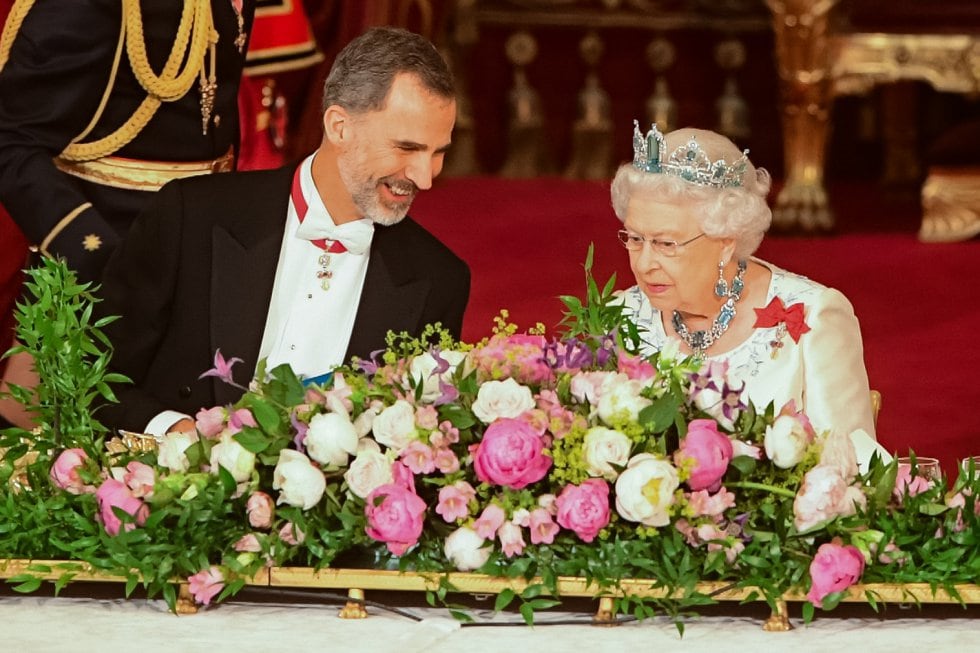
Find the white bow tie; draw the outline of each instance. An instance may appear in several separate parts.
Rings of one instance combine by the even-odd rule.
[[[311,240],[325,239],[331,241],[338,241],[351,253],[357,255],[365,253],[369,248],[373,237],[374,225],[370,219],[361,219],[336,226],[329,217],[324,215],[309,214],[297,228],[297,236],[304,239]]]

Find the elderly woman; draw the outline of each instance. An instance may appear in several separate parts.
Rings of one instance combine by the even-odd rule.
[[[816,431],[833,428],[850,432],[861,428],[873,438],[875,432],[859,324],[848,300],[838,291],[753,257],[772,218],[765,198],[771,186],[768,172],[756,168],[729,139],[709,131],[683,128],[663,136],[654,127],[645,137],[636,125],[634,136],[634,161],[620,167],[611,186],[614,211],[624,225],[618,234],[627,250],[637,284],[623,293],[627,312],[640,327],[645,354],[660,350],[672,339],[679,340],[681,352],[701,357],[707,362],[727,363],[729,381],[745,381],[748,398],[760,408],[774,400],[777,411],[791,400],[808,415]]]

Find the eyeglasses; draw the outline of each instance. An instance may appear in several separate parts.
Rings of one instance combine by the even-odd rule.
[[[665,257],[675,257],[679,252],[680,248],[704,236],[704,233],[700,233],[687,241],[679,242],[671,240],[663,240],[651,238],[646,238],[642,236],[625,229],[621,229],[617,233],[619,239],[626,249],[633,251],[640,251],[643,247],[644,242],[649,242],[655,251],[659,254]]]

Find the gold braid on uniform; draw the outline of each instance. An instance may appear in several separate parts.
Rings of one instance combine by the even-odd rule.
[[[79,143],[96,124],[104,108],[108,93],[114,83],[121,51],[117,50],[112,72],[102,104],[86,130],[81,134],[61,153],[60,158],[70,161],[90,161],[110,155],[134,139],[152,118],[162,102],[180,99],[189,91],[196,76],[200,82],[202,94],[202,121],[205,134],[213,107],[215,79],[213,70],[216,58],[215,47],[218,37],[213,25],[210,0],[185,0],[181,18],[173,47],[160,76],[155,74],[147,58],[139,0],[122,0],[123,13],[120,46],[124,40],[130,65],[138,82],[148,92],[147,96],[128,120],[116,130],[103,138],[87,143]],[[207,78],[205,71],[205,58],[209,51],[211,56],[211,79]],[[181,62],[187,59],[183,69],[179,70]]]
[[[0,72],[8,60],[13,41],[25,17],[34,4],[35,0],[15,0],[8,14],[0,39]]]

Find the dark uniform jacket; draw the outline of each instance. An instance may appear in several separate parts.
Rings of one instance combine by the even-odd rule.
[[[56,168],[53,161],[90,123],[108,85],[119,40],[122,16],[120,0],[38,0],[27,14],[10,48],[9,58],[0,74],[0,200],[31,243],[39,246],[64,218],[88,201],[93,207],[78,214],[47,247],[48,253],[61,255],[88,280],[96,278],[115,244],[154,193],[140,190],[127,190],[81,180]],[[214,105],[214,120],[203,135],[199,90],[197,80],[182,98],[162,104],[145,128],[113,156],[156,161],[199,161],[217,159],[238,143],[237,92],[245,56],[235,44],[239,24],[231,0],[212,0],[212,16],[219,38],[216,47],[217,90]],[[173,47],[184,2],[177,0],[143,0],[140,4],[147,58],[158,75]],[[105,111],[92,132],[82,142],[90,142],[113,131],[126,121],[148,94],[137,82],[124,49]],[[245,0],[243,12],[245,34],[251,27],[255,0]]]
[[[193,415],[201,408],[234,402],[242,392],[212,377],[198,378],[211,367],[217,348],[227,358],[238,357],[244,360],[233,368],[236,381],[245,386],[254,372],[264,331],[281,245],[294,166],[276,170],[222,174],[176,181],[163,188],[110,260],[103,282],[101,314],[123,316],[106,329],[114,346],[113,369],[130,377],[135,385],[116,388],[120,402],[97,416],[112,427],[141,431],[153,416],[169,408]],[[458,338],[469,293],[470,274],[467,265],[415,221],[407,218],[390,227],[376,226],[363,290],[346,356],[366,358],[384,346],[388,329],[418,335],[426,324],[440,322]]]

